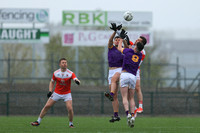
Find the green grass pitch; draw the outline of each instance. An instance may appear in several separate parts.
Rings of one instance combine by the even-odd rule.
[[[46,116],[42,121],[40,126],[36,127],[30,126],[30,122],[37,120],[37,116],[33,117],[34,116],[0,116],[1,123],[0,124],[0,133],[56,133],[92,133],[200,133],[200,117],[143,117],[137,117],[135,123],[135,127],[133,128],[128,127],[126,123],[126,119],[125,116],[121,116],[121,121],[113,123],[109,122],[110,117],[102,116],[95,117],[93,116],[75,116],[74,119],[74,124],[75,128],[72,129],[68,127],[68,120],[67,116],[58,116],[60,117],[54,116]]]

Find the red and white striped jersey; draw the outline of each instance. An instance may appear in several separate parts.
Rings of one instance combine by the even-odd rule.
[[[56,86],[54,92],[58,93],[59,94],[66,94],[71,93],[71,79],[75,80],[76,79],[77,79],[76,75],[71,71],[68,69],[64,72],[61,71],[61,69],[57,69],[59,70],[56,70],[53,74],[51,81],[55,81],[56,82]]]
[[[142,63],[145,57],[146,53],[144,49],[140,52],[142,53],[142,57],[141,61],[139,65],[139,69],[140,67],[140,66]],[[133,46],[135,46],[135,44],[130,45]]]
[[[139,69],[140,67],[140,66],[144,59],[146,54],[145,50],[144,49],[140,52],[142,53],[142,57],[141,61],[139,65]]]

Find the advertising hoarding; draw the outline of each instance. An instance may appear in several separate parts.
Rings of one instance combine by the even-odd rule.
[[[62,16],[62,24],[65,26],[106,26],[110,25],[110,23],[114,22],[118,24],[123,24],[123,26],[130,27],[151,27],[152,25],[152,12],[136,12],[132,11],[133,13],[133,20],[131,21],[125,21],[123,17],[124,12],[122,11],[69,11],[65,10],[67,11],[63,11]]]
[[[0,8],[0,23],[45,23],[49,22],[49,10],[47,9],[26,9],[10,8]]]
[[[0,29],[0,42],[7,43],[39,43],[37,42],[48,43],[49,41],[49,31],[46,29],[36,29],[20,28],[2,28],[4,29]]]
[[[65,46],[107,46],[108,42],[109,39],[113,32],[114,31],[92,30],[86,30],[88,31],[80,30],[67,30],[62,32],[62,45]],[[139,36],[143,36],[147,39],[147,43],[146,46],[151,46],[153,45],[153,41],[152,32],[148,31],[128,31],[128,35],[130,39],[130,40],[134,42]]]

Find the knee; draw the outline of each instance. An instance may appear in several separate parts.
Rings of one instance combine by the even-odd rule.
[[[43,108],[47,109],[51,108],[51,105],[45,105],[45,107]]]
[[[119,94],[115,93],[113,98],[115,99],[113,100],[118,100],[118,95]]]
[[[119,81],[118,80],[117,78],[112,78],[111,81],[111,83],[115,83]]]
[[[128,105],[128,100],[123,100],[123,105]]]
[[[66,108],[68,109],[68,112],[73,112],[73,108],[71,107]]]
[[[136,92],[139,92],[141,90],[140,85],[136,85],[135,88]]]

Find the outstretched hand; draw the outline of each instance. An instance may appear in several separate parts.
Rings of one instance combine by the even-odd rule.
[[[115,32],[117,29],[116,23],[111,23],[111,25],[110,29],[114,30]]]
[[[117,26],[116,29],[119,30],[122,28],[122,24],[121,24]]]
[[[120,35],[120,36],[123,40],[127,35],[127,32],[123,29],[122,28]]]

